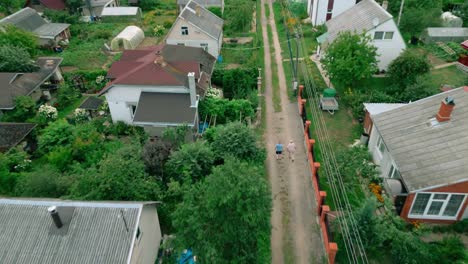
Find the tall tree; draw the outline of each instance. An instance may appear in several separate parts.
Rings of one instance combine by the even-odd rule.
[[[357,84],[361,81],[369,78],[378,70],[377,65],[377,48],[371,44],[371,40],[370,37],[363,34],[355,34],[347,31],[340,34],[328,47],[322,62],[327,73],[333,81],[343,84],[347,88],[351,87],[356,88]]]
[[[38,38],[32,33],[16,27],[12,25],[8,25],[4,26],[2,24],[2,28],[0,28],[0,46],[5,46],[9,45],[23,48],[29,53],[30,57],[34,57],[37,52],[38,42]]]
[[[232,0],[227,2],[225,8],[225,13],[224,13],[226,20],[226,26],[231,30],[235,32],[249,31],[253,16],[253,2],[249,0]]]
[[[36,70],[39,68],[31,58],[30,54],[25,49],[21,47],[8,45],[3,45],[5,46],[0,46],[0,72],[31,72]]]
[[[4,12],[9,15],[15,12],[20,9],[24,1],[20,0],[0,0],[0,12]]]
[[[269,218],[264,216],[270,215],[271,205],[271,199],[266,181],[263,176],[262,169],[233,159],[228,159],[224,165],[214,168],[213,173],[200,182],[185,191],[183,202],[179,204],[173,215],[173,221],[179,245],[186,247],[192,247],[202,263],[264,263],[268,262],[262,254],[262,239],[269,236],[270,227]]]

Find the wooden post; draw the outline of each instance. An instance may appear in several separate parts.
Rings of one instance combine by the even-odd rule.
[[[320,215],[321,215],[322,204],[323,204],[326,197],[326,192],[324,191],[319,191],[319,197],[317,209],[317,214]]]
[[[329,249],[328,256],[329,264],[333,264],[335,263],[335,259],[337,251],[338,251],[338,247],[336,243],[332,242],[333,243],[329,243]]]

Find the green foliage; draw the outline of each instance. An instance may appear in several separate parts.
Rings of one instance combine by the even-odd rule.
[[[323,65],[328,74],[333,81],[341,83],[346,87],[356,88],[357,84],[361,81],[369,78],[378,70],[377,66],[376,53],[377,48],[371,44],[371,40],[370,37],[363,34],[353,34],[347,31],[340,34],[327,48],[326,55],[322,60]]]
[[[102,148],[104,143],[104,139],[95,126],[91,123],[86,123],[75,126],[73,132],[73,141],[71,145],[73,159],[79,162],[84,166],[89,165],[94,165],[100,161],[104,155]]]
[[[292,2],[289,4],[289,8],[292,13],[296,15],[295,16],[302,20],[302,19],[306,19],[308,16],[307,11],[307,7],[305,2]]]
[[[83,6],[83,1],[81,0],[65,0],[66,5],[70,13],[75,14],[79,14],[79,8]]]
[[[6,45],[20,47],[24,49],[29,53],[30,57],[34,57],[36,55],[38,44],[38,40],[36,36],[32,33],[16,27],[11,25],[4,26],[2,25],[3,30],[0,30],[0,46],[8,46]],[[5,1],[11,1],[7,0]]]
[[[159,6],[158,5],[157,0],[139,0],[138,2],[138,6],[144,11],[149,11],[154,9]]]
[[[433,82],[432,84],[430,77],[429,79],[427,75],[423,75],[416,78],[414,83],[406,87],[398,96],[398,98],[402,101],[406,102],[419,100],[433,95],[439,92],[437,88],[438,87],[433,86]]]
[[[425,55],[418,54],[410,50],[406,50],[398,57],[390,63],[388,70],[388,75],[394,84],[398,85],[401,89],[402,88],[415,83],[418,76],[421,76],[429,72],[431,67],[429,61]]]
[[[461,17],[463,21],[463,25],[464,27],[468,27],[468,2],[466,1],[461,5],[460,12],[460,17]]]
[[[210,118],[216,117],[216,124],[224,124],[230,121],[243,120],[248,117],[253,118],[255,114],[252,103],[247,100],[241,99],[236,99],[230,100],[219,98],[206,98],[199,103],[199,113],[202,120],[204,121],[205,117]]]
[[[245,69],[239,68],[229,70],[224,70],[222,82],[223,91],[226,98],[231,99],[245,99],[251,90],[256,89],[258,72],[257,68],[249,68]]]
[[[193,248],[201,262],[208,263],[257,263],[270,260],[261,260],[259,254],[262,238],[269,236],[270,228],[269,216],[271,208],[271,200],[268,185],[262,174],[262,169],[258,167],[231,159],[227,159],[224,165],[214,168],[213,173],[200,182],[193,185],[184,192],[183,202],[178,205],[176,210],[173,214],[173,222],[176,229],[176,238],[179,245],[185,247],[189,245]]]
[[[189,127],[186,125],[181,125],[183,126],[171,127],[165,128],[162,134],[162,139],[170,143],[174,149],[178,149],[180,145],[181,145],[186,142],[189,131]]]
[[[370,154],[367,148],[360,146],[349,148],[339,151],[336,155],[339,170],[341,175],[346,178],[347,176],[350,180],[362,177],[367,179],[372,180],[379,176],[379,173],[375,165],[372,161]]]
[[[362,103],[366,102],[381,103],[392,103],[396,102],[396,99],[390,95],[378,89],[375,89],[367,91],[361,91],[359,90],[355,91],[348,89],[342,97],[342,102],[346,105],[350,107],[353,115],[356,119],[364,117],[364,112]]]
[[[69,12],[66,11],[49,9],[45,8],[43,13],[45,17],[47,17],[51,22],[56,23],[61,23],[76,24],[80,22],[80,18],[79,14],[70,15]]]
[[[24,4],[22,0],[0,0],[0,12],[4,12],[9,15],[10,14],[14,13],[19,10],[22,6]]]
[[[72,154],[72,149],[69,147],[58,147],[53,151],[47,154],[47,159],[49,163],[50,164],[56,167],[60,172],[64,172],[72,162],[73,159]]]
[[[70,86],[75,87],[75,90],[81,88],[75,86],[74,78],[79,77],[83,79],[84,83],[84,89],[80,91],[83,92],[94,93],[102,89],[105,85],[107,81],[99,81],[100,76],[107,76],[107,71],[100,69],[96,70],[83,70],[68,72],[63,73],[64,81]]]
[[[172,27],[173,23],[173,21],[167,20],[163,22],[163,25],[165,29],[170,29]]]
[[[458,59],[460,55],[468,55],[468,51],[462,48],[460,44],[456,42],[449,42],[445,44],[450,47],[456,53],[450,53],[450,54],[445,50],[439,46],[434,43],[429,44],[424,47],[436,56],[448,62],[452,62],[458,60]]]
[[[153,175],[158,177],[164,184],[167,183],[167,177],[164,176],[168,173],[164,171],[164,166],[169,157],[171,152],[172,146],[169,142],[161,140],[157,140],[153,142],[149,141],[144,145],[142,153],[142,158],[146,168],[147,172]]]
[[[194,143],[182,145],[180,149],[172,153],[166,165],[168,174],[172,176],[170,178],[178,181],[187,180],[191,182],[196,182],[200,180],[205,176],[211,173],[211,169],[214,164],[214,154],[209,145],[203,141],[198,141]]]
[[[57,94],[57,98],[56,107],[59,109],[63,109],[70,105],[72,103],[77,99],[81,97],[81,93],[76,89],[74,87],[67,84],[62,84],[59,88]]]
[[[232,0],[226,3],[224,12],[225,26],[225,30],[229,33],[225,33],[227,34],[233,32],[248,32],[250,28],[251,22],[253,18],[253,2],[250,0]]]
[[[211,146],[217,158],[224,158],[228,156],[232,156],[241,160],[252,161],[262,161],[264,158],[263,150],[260,149],[257,144],[254,132],[247,126],[238,122],[233,122],[222,126],[219,126],[208,129],[207,134],[207,139],[211,144]]]
[[[73,132],[74,127],[69,124],[63,120],[59,120],[53,123],[52,123],[44,129],[39,137],[38,146],[39,144],[39,151],[44,154],[52,151],[56,149],[56,148],[68,146],[74,141]]]
[[[35,103],[31,97],[27,96],[19,96],[15,98],[15,106],[14,110],[8,112],[4,115],[2,119],[3,121],[18,122],[23,122],[32,117],[36,114]]]
[[[222,9],[219,7],[208,7],[207,9],[214,14],[220,18],[223,18]]]
[[[27,154],[23,151],[19,151],[15,149],[12,149],[6,153],[0,153],[0,195],[12,195],[14,191],[17,182],[18,176],[18,172],[24,171],[27,168],[23,165],[29,165],[30,161]]]
[[[31,72],[35,71],[39,68],[32,59],[27,50],[23,48],[18,46],[5,45],[0,47],[0,72]]]
[[[159,193],[159,187],[154,178],[148,176],[143,162],[140,158],[141,150],[139,146],[133,144],[124,147],[113,153],[110,153],[98,164],[97,168],[90,168],[78,175],[78,179],[71,190],[71,196],[76,199],[95,200],[121,200],[125,201],[146,200],[156,200]]]
[[[46,167],[41,167],[32,172],[24,173],[19,177],[15,192],[16,192],[16,195],[30,197],[53,197],[57,198],[67,194],[68,187],[67,181],[58,171],[51,167],[45,166]]]
[[[435,232],[443,232],[441,233],[450,232],[461,233],[468,234],[468,219],[464,219],[464,220],[456,222],[456,223],[449,225],[436,225],[432,227],[432,231]]]

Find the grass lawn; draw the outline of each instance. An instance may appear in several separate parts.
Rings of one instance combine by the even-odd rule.
[[[66,107],[58,111],[58,119],[60,119],[64,118],[69,115],[73,113],[75,109],[79,107],[82,102],[84,102],[85,99],[86,101],[87,96],[82,96],[82,97],[77,99]]]
[[[433,83],[434,87],[438,88],[442,85],[445,84],[449,84],[454,86],[457,87],[464,85],[468,84],[467,83],[468,74],[464,73],[458,69],[455,65],[452,65],[452,66],[444,68],[431,71],[431,82]]]

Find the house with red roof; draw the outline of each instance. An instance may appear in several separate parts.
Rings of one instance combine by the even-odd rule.
[[[45,8],[46,9],[60,10],[64,10],[66,9],[66,5],[64,1],[65,0],[27,0],[24,6],[25,7],[29,7],[34,9],[39,12],[43,12]]]
[[[210,84],[211,76],[215,62],[215,58],[201,48],[173,45],[161,45],[142,50],[126,50],[119,61],[113,63],[107,75],[110,81],[100,93],[106,96],[113,122],[122,121],[130,125],[142,126],[151,136],[158,136],[165,128],[183,125],[187,125],[195,130],[198,129],[198,104],[200,97],[203,97]]]

